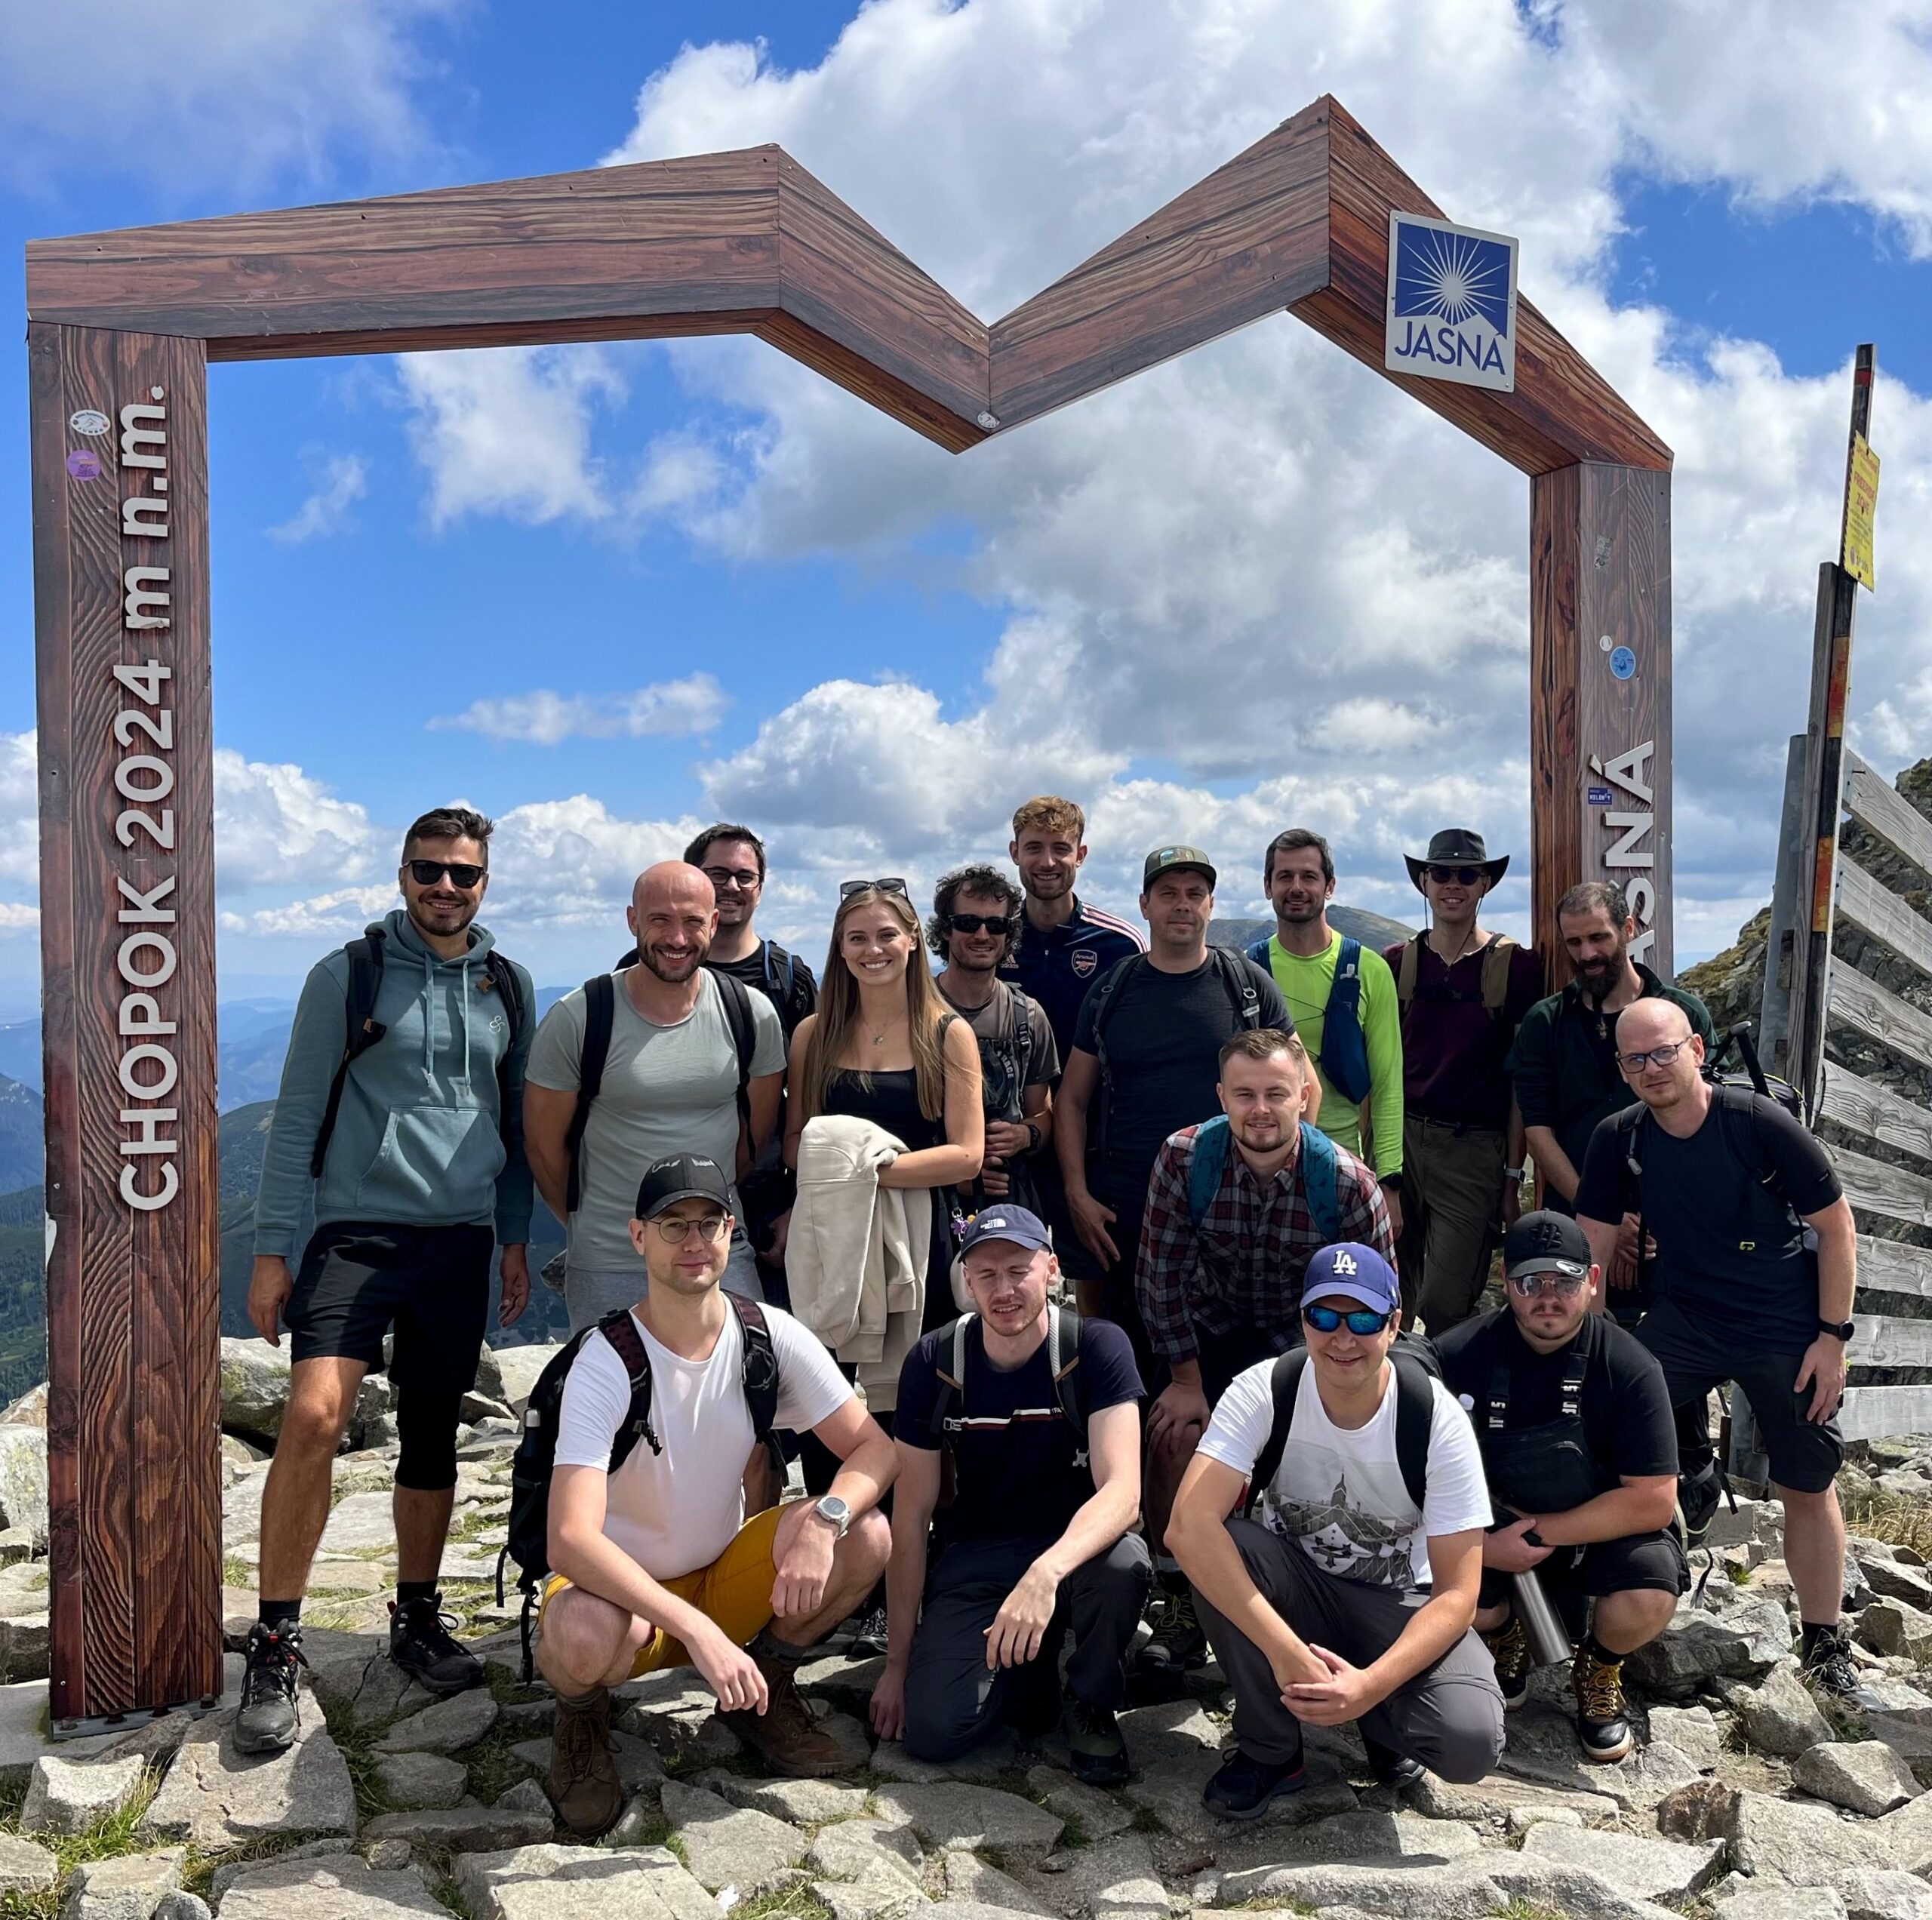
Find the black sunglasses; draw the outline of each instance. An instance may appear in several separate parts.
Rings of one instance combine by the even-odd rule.
[[[484,866],[464,863],[442,862],[418,858],[406,862],[407,868],[417,884],[425,888],[434,885],[446,873],[454,885],[466,891],[475,886],[488,871]]]
[[[1429,877],[1439,885],[1460,884],[1466,886],[1473,885],[1483,876],[1483,869],[1477,867],[1432,865],[1428,869]]]
[[[949,917],[949,930],[955,933],[972,934],[983,932],[991,934],[1005,935],[1012,932],[1014,922],[1008,917],[966,913],[954,913]]]
[[[858,894],[868,891],[909,896],[908,882],[903,877],[887,877],[875,879],[853,879],[841,882],[838,895],[841,902]]]

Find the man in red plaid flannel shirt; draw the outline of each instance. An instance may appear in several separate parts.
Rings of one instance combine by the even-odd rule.
[[[1229,1124],[1229,1148],[1220,1182],[1197,1227],[1190,1215],[1189,1192],[1198,1125],[1181,1128],[1161,1146],[1149,1180],[1138,1269],[1138,1301],[1153,1350],[1168,1362],[1171,1378],[1149,1411],[1146,1510],[1149,1541],[1163,1541],[1174,1494],[1222,1392],[1236,1374],[1300,1340],[1300,1294],[1309,1258],[1330,1239],[1366,1243],[1394,1264],[1395,1243],[1380,1188],[1371,1168],[1343,1148],[1334,1147],[1340,1226],[1331,1236],[1317,1226],[1304,1192],[1300,1125],[1312,1076],[1303,1043],[1294,1034],[1266,1028],[1237,1034],[1221,1048],[1218,1094]],[[1142,1654],[1143,1665],[1172,1673],[1204,1663],[1205,1637],[1194,1616],[1190,1589],[1170,1555],[1160,1551],[1153,1637]]]

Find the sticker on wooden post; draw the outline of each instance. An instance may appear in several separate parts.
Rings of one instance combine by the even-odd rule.
[[[1854,434],[1850,446],[1845,492],[1840,564],[1844,571],[1869,590],[1875,591],[1875,523],[1881,461],[1863,435]]]

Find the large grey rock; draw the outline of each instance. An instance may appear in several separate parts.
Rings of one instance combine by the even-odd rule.
[[[1413,1810],[1435,1820],[1506,1820],[1521,1808],[1574,1810],[1584,1825],[1598,1825],[1617,1820],[1621,1805],[1614,1796],[1539,1783],[1520,1782],[1495,1773],[1469,1786],[1447,1782],[1426,1772],[1420,1780],[1407,1791],[1404,1798]]]
[[[1494,1848],[1445,1863],[1410,1865],[1387,1861],[1310,1864],[1279,1869],[1269,1898],[1303,1912],[1344,1906],[1398,1920],[1488,1920],[1514,1900],[1565,1916],[1565,1920],[1663,1920],[1671,1910],[1651,1901],[1632,1899],[1590,1871]]]
[[[392,1727],[374,1743],[377,1752],[389,1753],[420,1752],[452,1753],[475,1743],[494,1727],[500,1712],[497,1701],[485,1688],[477,1687],[439,1700]]]
[[[879,1790],[875,1802],[881,1818],[909,1823],[928,1846],[939,1848],[995,1847],[1013,1859],[1038,1860],[1058,1842],[1065,1826],[1060,1817],[1012,1793],[974,1786],[898,1785]]]
[[[1317,1861],[1373,1859],[1407,1864],[1438,1863],[1475,1853],[1482,1844],[1475,1830],[1465,1821],[1427,1818],[1406,1809],[1389,1811],[1364,1808],[1286,1832],[1268,1833],[1254,1842],[1267,1864],[1249,1867],[1241,1863],[1247,1848],[1232,1837],[1216,1854],[1225,1869],[1215,1898],[1223,1906],[1270,1897],[1274,1891],[1270,1877],[1285,1866]]]
[[[1069,1875],[1073,1897],[1097,1920],[1168,1920],[1170,1909],[1164,1888],[1155,1869],[1147,1841],[1140,1835],[1126,1834],[1105,1841],[1075,1853]]]
[[[332,1837],[297,1844],[275,1853],[273,1863],[280,1866],[315,1859],[338,1858],[352,1851],[351,1842],[346,1837]],[[208,1899],[217,1907],[235,1881],[247,1874],[258,1871],[268,1863],[260,1858],[245,1857],[216,1866],[210,1875]],[[380,1848],[371,1848],[366,1856],[368,1865],[384,1870],[393,1870],[411,1865],[408,1848],[402,1847],[396,1860],[379,1857]]]
[[[1827,1887],[1766,1886],[1746,1888],[1715,1903],[1712,1910],[1720,1920],[1847,1920],[1847,1909],[1836,1891]]]
[[[316,1643],[313,1629],[305,1630],[304,1654],[309,1662],[309,1679],[316,1697],[331,1712],[343,1711],[358,1729],[382,1725],[433,1705],[436,1698],[388,1657],[386,1640],[374,1635],[341,1635],[342,1645],[331,1643],[326,1651]]]
[[[321,1860],[273,1863],[245,1871],[235,1879],[220,1901],[220,1920],[406,1920],[406,1916],[423,1916],[423,1920],[448,1920],[448,1910],[431,1896],[421,1876],[414,1870],[376,1870],[352,1854]]]
[[[379,1816],[365,1824],[360,1836],[364,1842],[392,1838],[406,1840],[414,1850],[461,1853],[506,1850],[549,1840],[555,1831],[555,1821],[548,1810],[540,1813],[513,1808],[460,1805],[449,1808],[395,1812]]]
[[[385,1755],[377,1762],[375,1771],[384,1795],[392,1808],[401,1810],[452,1808],[461,1800],[467,1789],[467,1773],[463,1765],[441,1755],[424,1751]]]
[[[1043,1903],[1012,1877],[964,1850],[953,1850],[942,1856],[941,1867],[945,1899],[972,1902],[1042,1920],[1057,1920],[1057,1909]],[[891,1882],[882,1880],[867,1884],[890,1891]]]
[[[1524,1836],[1522,1851],[1526,1856],[1580,1868],[1594,1873],[1635,1900],[1677,1900],[1699,1891],[1722,1871],[1726,1848],[1721,1839],[1691,1845],[1541,1823]]]
[[[729,1885],[749,1899],[780,1884],[789,1870],[804,1859],[810,1844],[806,1835],[786,1823],[752,1808],[734,1807],[719,1795],[670,1781],[660,1791],[660,1805],[684,1851],[686,1863],[696,1879],[713,1894]]]
[[[1709,1708],[1700,1703],[1690,1707],[1654,1706],[1649,1714],[1650,1739],[1671,1745],[1684,1755],[1700,1772],[1709,1773],[1719,1766],[1721,1752],[1721,1731]]]
[[[1881,1656],[1905,1657],[1921,1664],[1932,1652],[1932,1614],[1896,1599],[1879,1599],[1865,1607],[1857,1617],[1854,1631],[1858,1643]]]
[[[1794,1758],[1832,1737],[1832,1729],[1801,1680],[1796,1662],[1785,1659],[1772,1667],[1755,1684],[1720,1681],[1719,1691],[1737,1717],[1741,1731],[1752,1746],[1780,1757]]]
[[[163,1894],[154,1909],[149,1920],[212,1920],[211,1908],[198,1895],[186,1890],[177,1889]]]
[[[271,1440],[279,1434],[289,1398],[291,1372],[288,1346],[272,1349],[258,1339],[224,1338],[221,1341],[220,1375],[221,1423],[223,1428]]]
[[[44,1755],[35,1761],[20,1815],[21,1825],[29,1832],[74,1835],[125,1805],[140,1788],[146,1769],[141,1757],[131,1754],[121,1759],[69,1761],[54,1755]]]
[[[1932,1697],[1900,1678],[1862,1675],[1864,1690],[1871,1703],[1860,1709],[1870,1737],[1883,1741],[1908,1760],[1932,1758]]]
[[[0,1524],[10,1529],[22,1529],[31,1536],[36,1553],[46,1551],[48,1524],[48,1506],[46,1434],[43,1427],[23,1424],[0,1426]]]
[[[657,1846],[611,1851],[545,1843],[497,1853],[466,1854],[451,1863],[457,1887],[475,1920],[718,1920],[719,1907],[669,1852]]]
[[[1736,1811],[1737,1790],[1717,1779],[1700,1778],[1674,1791],[1658,1804],[1654,1812],[1657,1830],[1664,1837],[1684,1841],[1701,1841],[1724,1834]]]
[[[752,1808],[801,1826],[845,1821],[863,1812],[869,1795],[867,1789],[821,1779],[763,1779],[721,1773],[697,1783],[714,1789],[735,1805]]]
[[[1883,1860],[1875,1826],[1847,1820],[1831,1808],[1814,1803],[1791,1802],[1747,1789],[1739,1792],[1724,1831],[1733,1866],[1749,1875],[1803,1885],[1814,1884],[1837,1872]]]
[[[69,1883],[61,1908],[62,1920],[149,1920],[163,1898],[178,1888],[186,1850],[177,1848],[158,1852],[118,1856],[87,1863],[77,1869]]]
[[[1894,1869],[1862,1868],[1847,1870],[1835,1876],[1832,1884],[1844,1904],[1848,1920],[1932,1920],[1932,1887],[1918,1876]]]
[[[1133,1823],[1134,1811],[1114,1795],[1083,1783],[1057,1768],[1036,1765],[1026,1775],[1027,1786],[1039,1802],[1070,1824],[1076,1824],[1088,1841],[1103,1839],[1126,1830]]]
[[[1798,1757],[1792,1766],[1792,1783],[1803,1792],[1869,1817],[1882,1816],[1917,1797],[1920,1789],[1909,1768],[1890,1746],[1872,1740],[1857,1743],[1826,1741],[1810,1748]]]
[[[334,1504],[321,1538],[319,1551],[324,1554],[337,1555],[393,1547],[395,1536],[392,1495],[386,1491],[350,1492]]]
[[[1002,1726],[954,1760],[942,1765],[919,1760],[908,1754],[900,1742],[881,1742],[870,1761],[872,1770],[885,1780],[909,1784],[933,1784],[951,1780],[989,1786],[1018,1768],[1022,1758],[1017,1739],[1011,1728]]]
[[[1625,1666],[1631,1679],[1648,1692],[1669,1697],[1687,1696],[1710,1680],[1720,1677],[1744,1678],[1761,1672],[1789,1654],[1792,1637],[1783,1605],[1767,1596],[1751,1596],[1719,1614],[1682,1606],[1657,1638],[1629,1657]]]
[[[295,1743],[280,1754],[243,1756],[233,1746],[233,1712],[225,1711],[199,1722],[182,1745],[142,1823],[143,1832],[215,1848],[278,1834],[355,1834],[355,1796],[346,1764],[316,1714],[304,1715]]]
[[[54,1886],[59,1876],[58,1861],[50,1851],[23,1837],[0,1832],[0,1894],[38,1891]]]
[[[1881,1598],[1898,1601],[1920,1610],[1932,1614],[1932,1580],[1924,1570],[1872,1555],[1860,1556],[1859,1562],[1868,1585]]]
[[[520,1417],[544,1368],[561,1349],[561,1344],[531,1344],[506,1346],[493,1351],[498,1370],[497,1389],[491,1396],[504,1402]],[[481,1371],[479,1368],[479,1386],[481,1383]]]
[[[906,1920],[914,1912],[930,1904],[926,1896],[915,1888],[883,1878],[855,1882],[815,1881],[809,1883],[812,1894],[829,1909],[834,1920]]]
[[[909,1824],[875,1819],[858,1818],[824,1826],[811,1838],[805,1860],[813,1872],[830,1882],[865,1882],[882,1878],[900,1880],[915,1890],[922,1887],[921,1851]]]

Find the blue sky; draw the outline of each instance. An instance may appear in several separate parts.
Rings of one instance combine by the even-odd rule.
[[[1404,912],[1398,852],[1451,817],[1526,852],[1524,483],[1284,319],[956,462],[749,343],[639,345],[534,355],[273,362],[211,371],[223,965],[238,986],[288,983],[375,908],[396,828],[423,805],[460,793],[506,820],[495,918],[544,979],[574,978],[611,947],[628,874],[718,808],[770,828],[783,874],[768,917],[814,955],[841,873],[903,870],[928,883],[949,860],[998,851],[1011,805],[1044,786],[1094,802],[1094,891],[1131,909],[1128,869],[1146,841],[1186,833],[1245,868],[1291,818],[1332,830],[1350,899]],[[1880,343],[1881,596],[1861,613],[1860,743],[1887,768],[1932,748],[1926,543],[1931,155],[1835,142],[1832,112],[1792,114],[1770,56],[1699,59],[1692,23],[1646,39],[1623,8],[1503,5],[1255,6],[1217,39],[1187,6],[888,0],[867,11],[817,4],[555,5],[542,12],[466,0],[295,0],[260,17],[226,0],[192,3],[208,69],[154,106],[147,139],[83,137],[60,96],[108,13],[90,0],[56,22],[1,26],[0,295],[22,312],[21,248],[29,237],[535,173],[776,138],[989,318],[1331,86],[1456,216],[1522,235],[1523,284],[1677,446],[1680,958],[1712,951],[1766,893],[1783,735],[1801,726],[1812,572],[1830,549],[1851,346]],[[33,724],[23,349],[17,325],[0,352],[17,403],[0,415],[0,1011],[30,1003],[35,967],[25,736]],[[1924,7],[1820,8],[1817,26],[1886,72],[1890,113],[1930,122]],[[146,85],[138,51],[103,56],[103,88]],[[1519,931],[1527,897],[1514,878],[1497,906]],[[565,703],[546,731],[530,718],[540,691]],[[1224,911],[1254,905],[1247,882],[1223,885]]]

